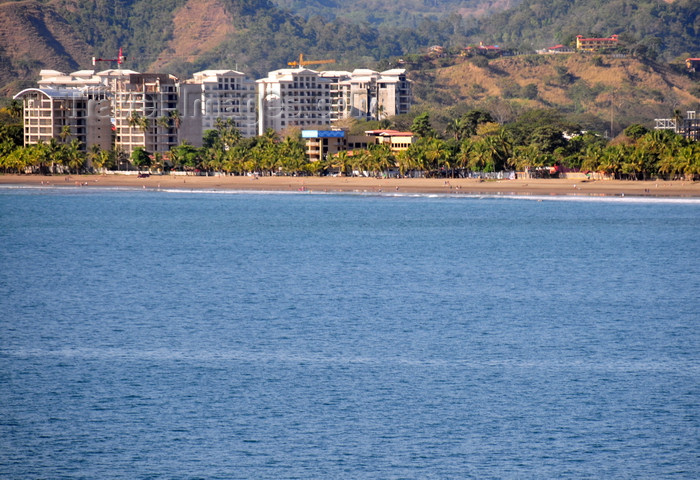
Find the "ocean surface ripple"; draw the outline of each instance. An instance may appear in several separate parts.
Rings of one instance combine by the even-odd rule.
[[[168,478],[700,478],[700,339],[697,304],[700,293],[699,203],[664,199],[638,201],[510,198],[394,195],[214,194],[210,192],[0,188],[0,478]]]

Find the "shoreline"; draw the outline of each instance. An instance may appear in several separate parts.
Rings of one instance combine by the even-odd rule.
[[[282,191],[324,192],[397,193],[502,195],[606,196],[675,197],[700,197],[700,182],[679,181],[654,181],[555,179],[484,180],[457,178],[400,178],[348,177],[281,177],[166,175],[152,175],[146,178],[139,178],[135,175],[110,174],[106,175],[9,175],[0,175],[0,185],[14,185],[59,187],[121,187],[145,189],[171,189],[225,191],[229,190],[252,191]]]

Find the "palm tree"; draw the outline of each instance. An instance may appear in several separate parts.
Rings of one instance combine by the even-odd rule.
[[[470,161],[474,148],[474,143],[469,139],[464,139],[460,144],[457,154],[456,164],[461,170],[468,169]]]
[[[149,167],[149,172],[151,169],[155,169],[157,171],[162,171],[164,167],[164,158],[162,153],[158,152],[154,152],[153,157],[152,163]]]
[[[346,175],[347,168],[350,162],[350,158],[348,155],[348,151],[344,150],[334,155],[329,162],[329,166],[333,168],[338,168],[340,177]]]
[[[227,119],[217,118],[215,122],[215,127],[218,134],[216,138],[215,147],[223,150],[227,150],[238,144],[242,137],[241,133],[237,128],[234,119]]]
[[[94,168],[99,171],[108,170],[113,168],[115,164],[114,160],[114,156],[112,151],[104,150],[100,150],[93,156],[91,156],[91,161]]]
[[[680,134],[684,133],[683,132],[683,127],[684,119],[681,111],[677,109],[675,109],[673,113],[673,118],[675,125],[675,133]]]
[[[600,164],[603,157],[603,148],[597,144],[587,146],[584,152],[581,164],[581,168],[585,170],[589,170],[595,172],[599,171]]]
[[[408,172],[414,168],[412,159],[410,149],[400,151],[396,155],[396,162],[401,176],[405,176],[407,172]]]
[[[391,167],[395,166],[395,160],[389,146],[385,144],[375,145],[370,146],[368,158],[368,168],[374,172],[381,172],[388,171]]]
[[[87,158],[92,166],[95,168],[95,160],[99,157],[101,150],[99,145],[95,144],[93,144],[90,148],[88,153],[87,154]]]
[[[500,171],[504,170],[507,164],[509,159],[512,155],[512,143],[506,131],[501,127],[496,135],[487,136],[484,140],[492,152],[492,156],[495,170]]]
[[[148,118],[143,116],[138,112],[132,111],[130,115],[127,120],[128,124],[131,128],[137,128],[141,130],[145,134],[148,129],[149,125]]]
[[[683,174],[688,181],[693,181],[695,176],[700,173],[700,149],[695,145],[687,145],[678,150],[676,163],[678,172]]]
[[[464,138],[468,136],[469,131],[471,127],[471,123],[464,117],[454,118],[450,120],[446,128],[446,133],[451,134],[457,142],[461,142]]]
[[[55,138],[51,138],[42,153],[45,155],[46,161],[40,163],[44,164],[51,163],[49,169],[51,173],[56,173],[56,164],[62,165],[65,163],[64,156],[65,152],[61,145]]]
[[[483,172],[490,172],[494,171],[495,167],[493,159],[493,151],[486,143],[484,138],[474,143],[469,163],[469,168],[474,171]]]
[[[275,142],[279,140],[279,137],[277,133],[274,129],[268,127],[260,138],[264,140],[264,141]]]
[[[166,130],[170,129],[171,123],[171,118],[168,116],[161,116],[156,120],[156,124],[160,127]]]
[[[177,109],[176,109],[169,112],[168,116],[173,120],[173,124],[176,129],[179,129],[182,121],[180,113]]]
[[[428,161],[428,168],[431,170],[438,170],[445,168],[445,164],[450,153],[444,141],[436,138],[432,138],[426,143],[425,157]]]
[[[278,153],[277,154],[279,158],[277,166],[288,171],[300,171],[303,166],[306,162],[306,156],[304,146],[298,138],[288,137],[279,145]]]
[[[23,104],[19,100],[13,99],[8,106],[7,110],[11,117],[21,120],[23,112]]]
[[[616,145],[605,148],[601,159],[600,168],[602,171],[613,176],[613,178],[618,178],[620,171],[628,153],[624,145]]]
[[[382,118],[385,112],[385,108],[384,105],[380,104],[379,104],[377,108],[377,120],[381,121],[384,118]]]
[[[60,134],[59,132],[59,137],[63,143],[67,143],[67,139],[71,137],[72,135],[70,127],[71,126],[65,125],[62,128]]]
[[[515,147],[514,146],[512,155],[508,161],[508,166],[509,166],[519,171],[525,171],[533,167],[544,166],[544,158],[540,155],[540,151],[533,145],[519,145]]]
[[[8,154],[0,158],[0,165],[3,169],[4,172],[24,173],[31,167],[38,165],[38,161],[39,155],[36,154],[37,144],[29,147],[15,149]]]
[[[71,173],[79,173],[85,163],[85,156],[81,149],[81,143],[78,139],[73,139],[66,147],[66,164],[68,168]]]

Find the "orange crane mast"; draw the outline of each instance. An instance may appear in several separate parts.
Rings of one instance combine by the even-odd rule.
[[[288,62],[289,67],[290,66],[297,66],[301,67],[302,66],[316,64],[335,63],[335,59],[330,59],[310,61],[305,61],[304,58],[303,54],[299,54],[299,60],[297,61]]]

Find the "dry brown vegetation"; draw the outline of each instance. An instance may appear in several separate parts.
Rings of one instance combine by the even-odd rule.
[[[72,70],[78,67],[73,58],[89,58],[90,48],[75,35],[71,26],[60,16],[55,14],[52,7],[34,0],[28,0],[19,2],[9,2],[0,4],[0,55],[4,64],[0,71],[0,85],[4,85],[3,95],[13,94],[24,85],[16,80],[20,77],[38,76],[38,67],[49,65],[54,69]]]
[[[168,59],[177,59],[187,61],[193,61],[199,55],[213,49],[222,43],[228,35],[234,32],[233,20],[219,0],[190,0],[175,12],[173,20],[173,37],[169,44],[169,48],[161,54],[161,59],[151,67],[156,69],[167,63]]]
[[[674,71],[669,67],[629,57],[617,58],[592,54],[573,54],[569,55],[535,55],[506,57],[490,60],[486,66],[478,66],[468,59],[461,59],[454,65],[433,70],[423,74],[431,78],[431,83],[438,92],[429,94],[435,97],[451,95],[456,102],[478,105],[490,98],[510,98],[510,103],[519,108],[557,108],[570,113],[584,113],[608,120],[612,103],[617,117],[649,123],[654,117],[670,116],[674,109],[697,109],[700,98],[692,94],[697,88],[697,81],[685,74]],[[517,94],[528,84],[534,84],[537,88],[537,97],[528,99]],[[427,97],[418,100],[431,103]]]

